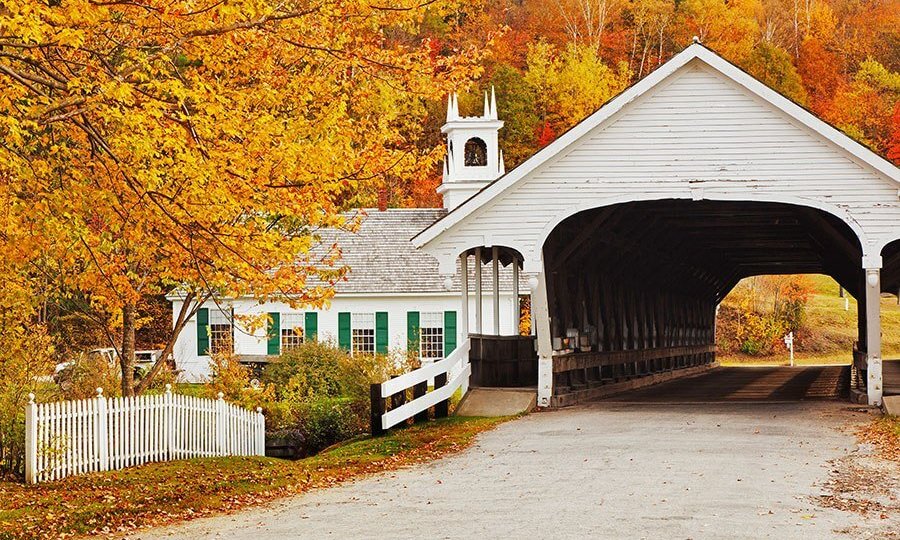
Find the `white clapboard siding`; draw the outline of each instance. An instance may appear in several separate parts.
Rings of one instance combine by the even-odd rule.
[[[224,401],[221,393],[218,400],[173,394],[168,384],[166,394],[131,397],[105,398],[99,388],[97,398],[36,404],[33,393],[26,408],[26,480],[30,483],[55,480],[70,476],[99,471],[114,470],[150,462],[203,457],[264,455],[265,425],[261,409],[250,411]]]
[[[897,182],[819,132],[802,123],[762,97],[706,61],[704,53],[681,66],[651,88],[632,98],[613,114],[567,145],[532,169],[523,164],[524,173],[507,175],[457,211],[434,228],[453,227],[429,241],[430,230],[423,235],[426,250],[438,257],[447,269],[463,250],[483,244],[489,236],[491,244],[517,248],[527,259],[538,260],[545,238],[561,220],[581,210],[622,202],[668,198],[765,201],[804,205],[832,212],[854,229],[865,249],[878,249],[900,235],[900,201]]]

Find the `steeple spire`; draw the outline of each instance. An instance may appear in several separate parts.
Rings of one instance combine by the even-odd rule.
[[[454,208],[504,173],[505,169],[502,153],[499,149],[498,131],[503,127],[503,122],[498,119],[495,89],[492,87],[489,94],[485,89],[482,114],[471,116],[460,116],[458,96],[455,92],[448,95],[447,110],[447,123],[440,129],[447,138],[447,151],[443,168],[443,180],[437,191],[443,196],[444,207],[448,209]]]
[[[493,120],[498,120],[498,116],[496,104],[496,98],[493,84],[491,87],[491,100],[489,114],[488,114],[486,106],[486,111],[485,116],[487,116]],[[486,99],[487,102],[487,96]]]

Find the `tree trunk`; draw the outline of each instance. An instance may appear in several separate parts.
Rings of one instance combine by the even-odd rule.
[[[122,310],[122,345],[120,355],[120,363],[122,374],[122,390],[123,396],[134,396],[134,390],[135,341],[135,305],[130,303],[126,303]]]

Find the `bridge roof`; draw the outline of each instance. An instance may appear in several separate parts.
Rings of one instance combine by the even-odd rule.
[[[495,181],[413,238],[415,245],[437,255],[443,250],[442,272],[449,268],[449,257],[458,255],[447,246],[455,243],[453,249],[468,249],[474,237],[526,251],[527,246],[502,242],[504,224],[495,218],[489,227],[473,225],[476,217],[487,224],[484,215],[495,210],[497,200],[508,196],[523,181],[541,174],[598,132],[615,123],[628,111],[633,109],[630,105],[646,94],[666,86],[670,80],[679,78],[682,73],[700,66],[740,91],[745,97],[754,101],[757,107],[777,114],[782,122],[813,136],[817,145],[831,147],[831,155],[847,163],[858,179],[880,177],[878,193],[869,198],[881,198],[877,205],[890,207],[885,212],[900,212],[897,190],[900,185],[900,170],[891,163],[794,102],[768,87],[703,45],[695,43],[605,104],[601,108],[520,165]],[[872,240],[876,251],[892,239],[900,236],[900,220],[894,221],[889,217],[882,220],[877,234],[888,239],[877,238]],[[735,179],[733,168],[720,175],[723,182],[754,181],[747,171],[755,164],[751,163]],[[736,123],[747,121],[738,114],[725,111],[717,121]],[[853,215],[841,216],[863,238],[862,230]],[[530,240],[534,258],[548,230],[544,230],[544,236]],[[693,107],[703,107],[705,95],[683,97],[694,100]],[[817,194],[821,200],[810,206],[831,204],[829,194]],[[836,203],[837,213],[843,213],[853,206]],[[751,118],[745,126],[749,132],[755,127]],[[803,170],[803,163],[793,163],[794,170]],[[884,192],[893,192],[893,198],[883,199]],[[521,223],[522,215],[512,219],[510,223]],[[682,178],[684,184],[695,182],[691,177]],[[788,162],[790,156],[781,156],[782,162]],[[633,167],[634,163],[625,163],[622,168]],[[707,183],[718,178],[701,178]],[[885,183],[895,186],[887,191]],[[577,178],[581,182],[590,181],[585,178]],[[754,142],[748,138],[747,146]],[[623,149],[626,156],[630,151]]]

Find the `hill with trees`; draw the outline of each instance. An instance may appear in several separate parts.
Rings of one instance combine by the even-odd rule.
[[[550,0],[499,0],[478,5],[468,4],[453,16],[426,18],[421,32],[440,53],[484,46],[483,71],[466,86],[459,88],[462,112],[475,115],[481,105],[481,92],[493,86],[497,90],[499,115],[506,122],[500,138],[508,168],[518,164],[629,85],[642,78],[690,43],[693,36],[754,76],[890,160],[900,160],[900,0]],[[433,206],[440,203],[433,190],[439,182],[440,170],[434,165],[430,173],[415,176],[387,175],[382,179],[394,206]],[[443,103],[425,103],[420,132],[414,137],[423,155],[441,145],[439,128],[443,121]]]

